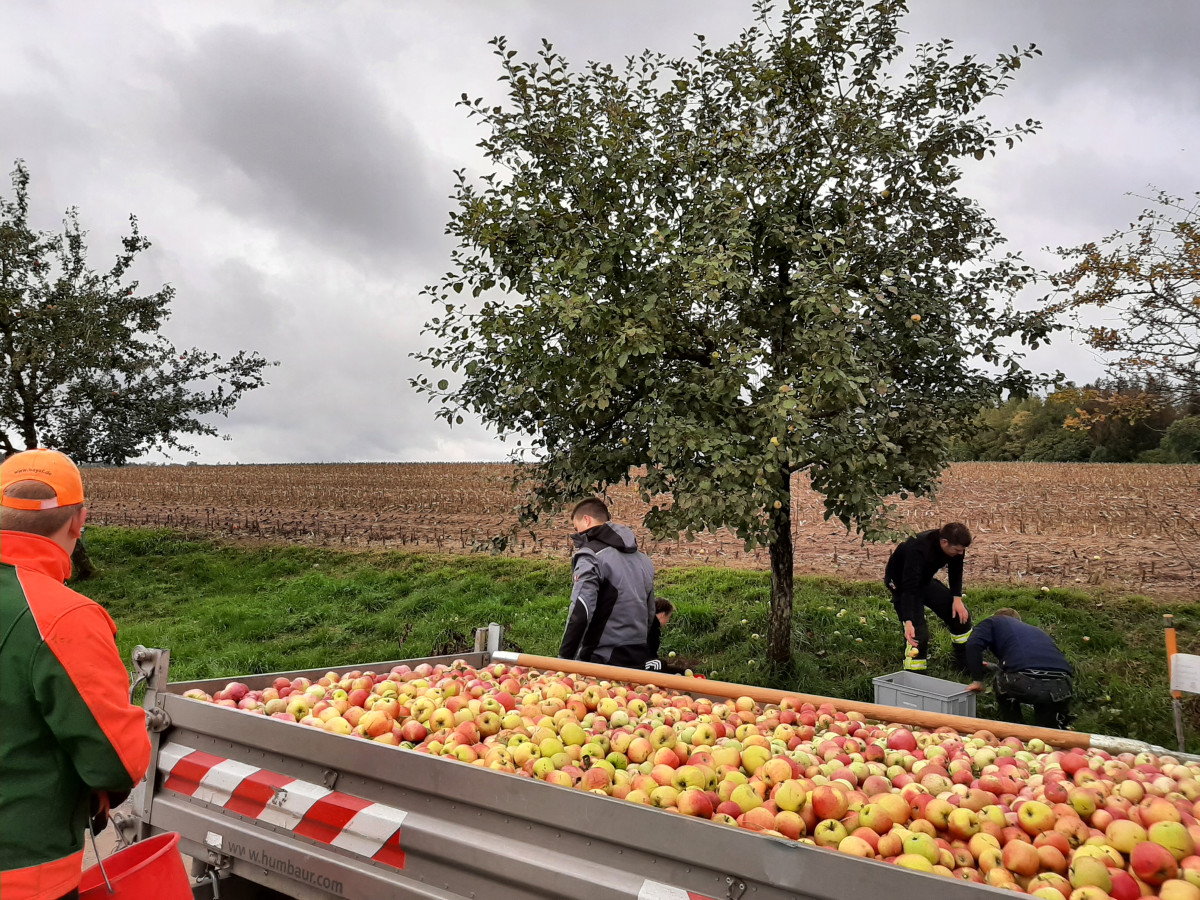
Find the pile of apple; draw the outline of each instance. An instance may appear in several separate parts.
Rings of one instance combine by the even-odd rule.
[[[856,855],[1055,900],[1130,900],[1140,896],[1200,900],[1200,765],[1147,753],[1112,756],[1102,751],[1065,751],[981,731],[967,737],[944,728],[932,732],[867,722],[861,714],[788,701],[763,707],[747,696],[726,703],[654,688],[497,664],[478,669],[459,661],[449,666],[397,666],[389,672],[330,673],[316,681],[280,678],[260,692],[235,681],[214,695],[192,689],[183,696],[361,739],[398,746]]]

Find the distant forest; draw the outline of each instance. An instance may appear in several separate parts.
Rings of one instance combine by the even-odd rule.
[[[1200,463],[1200,394],[1184,395],[1164,389],[1152,380],[1141,383],[1113,379],[1081,387],[1068,385],[1044,397],[1012,398],[995,407],[981,409],[975,420],[973,434],[956,444],[954,458],[963,461],[986,461]]]

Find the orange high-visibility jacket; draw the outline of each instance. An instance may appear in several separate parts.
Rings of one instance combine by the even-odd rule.
[[[129,677],[115,644],[116,625],[101,606],[62,584],[70,573],[70,558],[58,544],[44,537],[5,530],[0,533],[0,896],[5,900],[54,900],[79,886],[90,795],[93,790],[128,791],[146,774],[150,748],[143,710],[128,703]]]

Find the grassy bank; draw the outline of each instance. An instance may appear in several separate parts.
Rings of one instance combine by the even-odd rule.
[[[125,658],[136,643],[172,649],[172,681],[410,658],[468,650],[475,627],[495,620],[505,626],[509,649],[553,656],[562,632],[570,586],[568,564],[475,555],[462,557],[408,553],[349,553],[293,546],[232,547],[161,531],[89,528],[88,548],[101,573],[80,587],[107,607],[119,625],[119,644]],[[822,578],[796,580],[793,665],[787,670],[769,667],[764,659],[769,585],[767,574],[714,568],[661,569],[657,591],[674,602],[679,612],[664,633],[663,651],[697,661],[699,670],[723,680],[871,701],[873,677],[900,669],[902,646],[899,628],[883,585]],[[978,620],[999,606],[1011,606],[1051,633],[1077,669],[1077,729],[1125,736],[1175,746],[1163,648],[1162,613],[1175,613],[1181,651],[1200,652],[1200,606],[1072,590],[967,583],[967,603]],[[929,674],[951,678],[949,640],[940,623],[933,622],[935,648]],[[1189,749],[1200,753],[1200,723],[1189,700]],[[979,699],[979,715],[989,718],[996,708],[989,693]]]

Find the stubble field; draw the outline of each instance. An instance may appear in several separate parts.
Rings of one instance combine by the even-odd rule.
[[[518,498],[508,487],[509,465],[423,463],[132,467],[85,471],[92,523],[131,526],[165,526],[238,540],[450,552],[502,552],[509,555],[566,557],[570,550],[567,516],[539,530],[510,533]],[[919,531],[949,521],[964,521],[977,537],[968,558],[967,578],[1051,585],[1076,584],[1104,585],[1163,597],[1197,596],[1200,586],[1200,466],[1004,463],[959,463],[949,469],[936,500],[908,500],[899,505],[905,525]],[[862,579],[880,578],[890,546],[868,545],[822,517],[821,499],[798,477],[793,508],[797,571]],[[741,541],[724,532],[698,535],[694,540],[656,540],[636,525],[639,541],[659,565],[701,564],[765,569],[767,550],[745,551]],[[610,494],[615,519],[639,523],[646,507],[633,490],[622,486]]]

